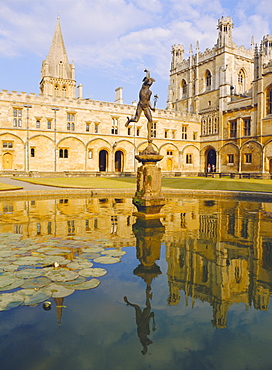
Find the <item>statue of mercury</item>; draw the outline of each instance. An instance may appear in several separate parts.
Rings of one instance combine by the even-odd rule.
[[[132,122],[138,122],[140,118],[142,111],[143,111],[145,116],[147,119],[147,126],[148,136],[147,134],[148,143],[152,143],[151,135],[152,125],[152,115],[151,111],[155,111],[155,106],[153,109],[150,102],[150,100],[152,93],[149,88],[155,81],[155,79],[151,78],[150,75],[150,71],[146,69],[145,68],[146,75],[143,80],[142,86],[139,93],[139,101],[137,105],[135,116],[131,118],[127,117],[127,121],[125,125],[126,127]]]

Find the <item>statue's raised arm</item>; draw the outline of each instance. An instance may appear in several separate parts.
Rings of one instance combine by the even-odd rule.
[[[155,108],[152,108],[150,101],[150,100],[152,93],[150,89],[149,89],[151,85],[155,82],[155,79],[151,78],[150,75],[150,71],[146,69],[145,68],[146,75],[143,80],[142,86],[139,93],[139,101],[137,105],[135,116],[132,118],[128,117],[127,121],[125,125],[126,127],[132,122],[138,122],[140,118],[142,111],[143,111],[145,116],[147,119],[147,131],[148,133],[147,138],[149,143],[153,142],[152,141],[151,137],[152,123],[152,115],[151,111],[155,111]]]

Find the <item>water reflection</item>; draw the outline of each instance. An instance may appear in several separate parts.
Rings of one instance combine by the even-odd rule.
[[[136,245],[136,254],[141,264],[134,269],[134,273],[145,281],[145,308],[140,312],[150,321],[152,280],[162,272],[156,263],[160,258],[160,250],[162,242],[166,247],[167,276],[170,294],[165,299],[169,306],[179,305],[183,291],[188,305],[191,300],[193,308],[195,300],[207,302],[213,307],[212,325],[217,328],[225,328],[227,324],[227,314],[230,307],[237,303],[242,303],[247,307],[252,306],[257,310],[268,310],[272,286],[272,203],[267,203],[232,200],[198,199],[173,197],[167,200],[164,210],[165,218],[145,224],[132,216],[134,209],[130,198],[94,198],[89,199],[75,198],[20,200],[1,200],[0,205],[1,218],[0,223],[0,233],[13,233],[22,234],[23,238],[52,237],[76,239],[78,237],[85,237],[91,240],[103,239],[110,242],[113,247],[121,248]],[[135,307],[133,296],[126,298],[129,305]],[[61,309],[58,313],[60,323]],[[148,340],[140,339],[142,343]],[[64,304],[57,304],[58,308]],[[147,348],[143,344],[143,351]]]
[[[140,262],[140,265],[134,269],[133,273],[142,278],[146,284],[145,294],[146,292],[146,299],[145,304],[146,306],[142,311],[139,305],[130,303],[125,295],[124,300],[126,304],[135,308],[137,331],[139,339],[143,347],[141,352],[144,356],[147,352],[148,346],[153,343],[148,337],[150,334],[150,320],[153,319],[153,324],[152,328],[154,332],[156,329],[154,316],[155,316],[154,312],[151,312],[151,304],[152,294],[151,289],[152,282],[161,272],[160,268],[155,262],[160,259],[161,242],[165,229],[160,220],[161,219],[144,219],[138,218],[132,228],[136,238],[136,255]]]

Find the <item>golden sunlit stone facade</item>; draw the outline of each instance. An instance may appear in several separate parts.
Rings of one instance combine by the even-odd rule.
[[[211,171],[233,175],[248,174],[267,176],[272,172],[271,118],[272,114],[272,38],[269,34],[263,38],[260,47],[254,46],[254,42],[249,50],[235,45],[232,35],[233,21],[228,17],[222,17],[218,22],[218,39],[213,48],[201,52],[198,41],[195,55],[191,46],[188,60],[184,58],[184,48],[181,44],[173,46],[168,103],[165,110],[157,109],[153,116],[153,143],[157,151],[165,158],[159,163],[164,176],[168,175],[197,174]],[[135,105],[123,105],[122,88],[116,89],[116,100],[111,103],[83,98],[83,87],[76,84],[74,64],[69,62],[64,43],[59,20],[58,19],[49,54],[42,63],[40,87],[40,95],[4,90],[0,91],[0,134],[1,138],[0,167],[1,174],[30,173],[33,177],[45,172],[51,176],[58,173],[74,174],[103,174],[114,175],[137,172],[137,164],[134,157],[147,146],[147,130],[145,117],[126,128],[127,117],[135,114]]]
[[[199,171],[204,172],[213,167],[216,172],[237,174],[242,173],[268,174],[272,172],[271,142],[272,136],[271,128],[272,108],[272,71],[271,67],[272,51],[272,38],[269,34],[263,38],[259,49],[254,46],[254,40],[252,40],[250,49],[246,50],[243,46],[239,47],[234,43],[232,35],[233,21],[228,17],[222,17],[218,22],[218,39],[213,48],[200,53],[198,41],[196,47],[196,53],[194,54],[191,46],[188,60],[183,59],[184,49],[182,45],[174,45],[172,49],[172,60],[169,91],[168,108],[187,113],[198,114],[201,122]]]

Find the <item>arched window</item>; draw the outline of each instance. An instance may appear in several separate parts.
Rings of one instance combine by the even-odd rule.
[[[54,87],[54,95],[55,97],[59,97],[59,93],[60,93],[59,89],[59,85],[56,84]]]
[[[66,98],[67,90],[66,86],[63,86],[62,89],[62,98]]]
[[[239,94],[243,94],[245,91],[245,73],[243,69],[241,69],[238,74],[238,92]]]
[[[188,88],[188,86],[185,80],[183,79],[181,83],[181,86],[182,98],[187,98]]]
[[[267,90],[267,114],[272,114],[272,85],[270,85]]]
[[[205,77],[206,84],[206,88],[207,90],[211,90],[212,76],[210,71],[208,69],[206,72],[206,79]]]

